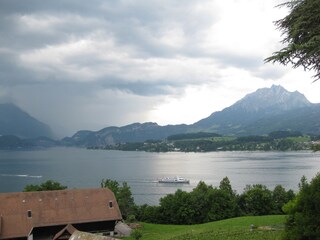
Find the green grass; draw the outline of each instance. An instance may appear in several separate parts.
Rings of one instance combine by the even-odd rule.
[[[236,139],[236,137],[224,136],[220,137],[214,137],[210,139],[214,142],[215,142],[226,141],[224,142],[231,141],[232,141]]]
[[[210,239],[221,240],[257,240],[261,239],[266,240],[280,240],[283,232],[285,216],[281,215],[274,216],[244,217],[235,218],[203,224],[193,225],[170,225],[152,224],[142,223],[142,227],[141,229],[143,236],[140,240],[206,240]],[[256,228],[252,231],[250,231],[250,225],[253,224]],[[125,238],[128,240],[134,238]],[[268,228],[262,228],[264,227],[270,227]]]
[[[223,142],[232,141],[236,139],[236,137],[224,136],[221,137],[210,137],[200,138],[184,139],[174,140],[174,142],[182,142],[199,141],[205,141],[205,140],[213,142],[218,142],[225,141]]]
[[[285,139],[291,140],[295,142],[301,143],[306,142],[310,142],[311,140],[310,136],[305,136],[301,137],[289,137]]]

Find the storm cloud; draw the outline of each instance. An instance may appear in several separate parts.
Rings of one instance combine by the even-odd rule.
[[[271,23],[286,12],[273,7],[280,1],[229,0],[225,1],[194,0],[176,1],[148,1],[60,0],[53,1],[33,0],[0,0],[0,102],[13,102],[34,116],[50,125],[60,137],[69,135],[80,129],[97,129],[112,125],[122,125],[134,122],[154,121],[166,124],[173,123],[190,123],[199,119],[234,102],[256,88],[270,85],[274,82],[286,83],[289,71],[277,66],[265,65],[262,60],[279,47],[279,34]],[[178,116],[172,116],[172,106],[179,108],[174,111]],[[230,91],[224,94],[225,98],[221,99],[221,90]],[[191,107],[196,108],[196,115]]]

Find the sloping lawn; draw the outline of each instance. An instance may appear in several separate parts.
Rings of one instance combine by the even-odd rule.
[[[268,240],[273,240],[280,239],[284,229],[285,216],[281,215],[272,216],[242,217],[202,224],[194,225],[166,225],[142,223],[142,227],[141,229],[143,236],[140,240],[206,240],[210,239],[221,240],[257,240],[261,239]],[[250,232],[250,225],[254,224],[255,228]],[[128,240],[134,238],[127,238]]]

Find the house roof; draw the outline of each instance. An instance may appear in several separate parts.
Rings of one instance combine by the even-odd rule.
[[[52,191],[32,192],[0,193],[0,220],[1,224],[0,231],[0,239],[20,237],[25,237],[29,235],[33,228],[69,224],[108,221],[121,220],[122,218],[119,208],[114,195],[108,188],[100,188],[98,189],[85,189],[63,190]],[[109,204],[111,200],[113,204]]]

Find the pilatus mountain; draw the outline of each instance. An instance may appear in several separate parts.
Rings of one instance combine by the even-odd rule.
[[[314,104],[309,102],[304,95],[298,92],[290,92],[280,86],[273,85],[271,88],[263,88],[249,94],[231,106],[221,111],[215,112],[208,117],[197,122],[191,125],[174,125],[160,126],[155,123],[136,123],[122,127],[108,127],[98,131],[79,131],[74,136],[63,139],[63,144],[82,146],[98,146],[111,145],[124,142],[142,142],[148,140],[161,140],[175,134],[197,132],[212,132],[224,135],[240,136],[257,135],[267,134],[273,131],[285,130],[298,131],[307,134],[320,134],[320,104]]]
[[[320,132],[319,124],[311,119],[313,115],[320,116],[320,105],[310,103],[303,94],[296,91],[294,92],[289,92],[282,87],[273,85],[271,88],[265,88],[259,89],[255,92],[247,95],[242,99],[231,106],[221,111],[212,113],[209,117],[196,122],[193,126],[196,129],[219,133],[225,135],[257,135],[266,134],[272,131],[285,130],[300,131],[305,133]]]

